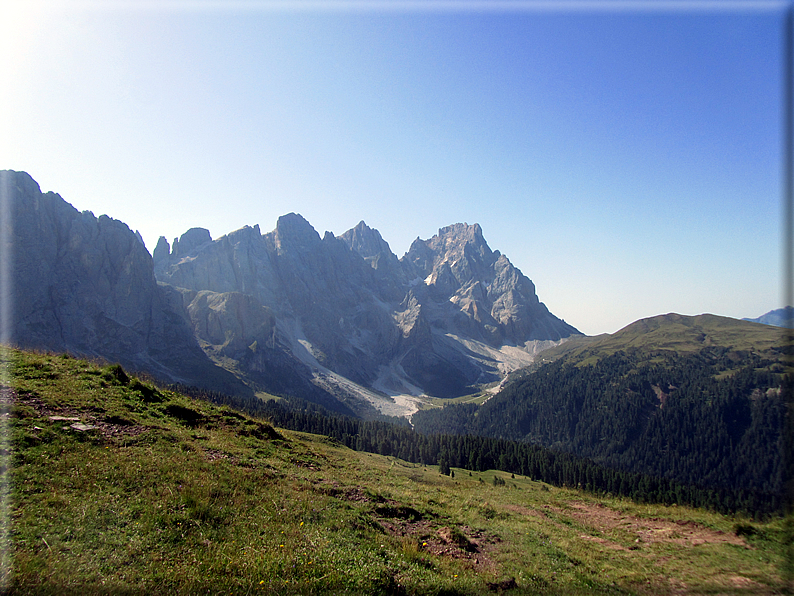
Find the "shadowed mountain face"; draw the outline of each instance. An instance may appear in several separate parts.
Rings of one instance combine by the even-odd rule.
[[[469,392],[473,385],[498,381],[508,372],[531,362],[536,352],[579,332],[552,315],[538,299],[532,282],[485,242],[479,225],[458,224],[442,229],[430,240],[417,239],[403,258],[397,259],[379,233],[362,222],[339,237],[327,232],[322,238],[300,214],[281,216],[272,232],[262,234],[258,226],[245,227],[215,240],[202,228],[192,228],[171,244],[161,237],[151,258],[139,237],[120,221],[76,210],[55,193],[44,194],[26,173],[2,172],[2,197],[12,216],[3,222],[5,251],[13,250],[14,343],[23,346],[102,357],[165,380],[244,394],[260,391],[304,397],[333,409],[366,415],[411,413],[413,396],[425,394],[448,398]]]
[[[231,374],[213,364],[199,346],[182,308],[180,295],[171,288],[158,286],[153,273],[151,257],[139,237],[124,224],[104,215],[98,218],[89,212],[79,212],[54,193],[42,194],[36,182],[27,173],[2,171],[0,175],[0,194],[8,217],[3,219],[2,237],[4,254],[11,256],[8,283],[1,299],[13,310],[10,340],[15,345],[52,351],[61,351],[118,362],[135,371],[146,372],[164,381],[197,384],[216,390],[245,394],[252,392]]]

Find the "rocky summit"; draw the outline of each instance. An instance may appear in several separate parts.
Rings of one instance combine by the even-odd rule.
[[[538,300],[533,283],[503,255],[490,249],[479,225],[456,224],[442,229],[429,240],[417,239],[400,260],[377,231],[362,222],[338,237],[327,231],[322,238],[302,216],[293,213],[280,217],[274,231],[262,234],[258,227],[246,227],[210,242],[206,231],[191,230],[172,243],[180,249],[169,253],[167,240],[160,238],[154,260],[157,279],[181,291],[199,341],[213,360],[230,359],[244,376],[268,368],[263,358],[274,351],[290,355],[312,369],[312,381],[358,412],[372,408],[386,414],[406,414],[416,409],[412,398],[423,395],[452,398],[472,391],[474,386],[501,381],[509,371],[531,363],[537,352],[580,332],[555,316]],[[234,309],[235,322],[227,307],[225,332],[211,335],[207,322],[212,306],[207,293],[246,295],[262,308]],[[184,246],[194,246],[185,254]]]
[[[294,213],[280,217],[273,232],[262,233],[258,226],[246,227],[213,240],[207,230],[193,227],[171,243],[161,237],[151,257],[139,237],[125,225],[108,217],[79,212],[56,194],[43,194],[26,173],[3,172],[2,191],[13,212],[3,238],[13,249],[15,344],[99,356],[170,381],[235,392],[264,392],[302,397],[335,410],[364,416],[412,414],[420,396],[456,397],[505,378],[508,372],[532,362],[537,352],[580,332],[550,313],[536,295],[534,284],[498,252],[490,249],[479,226],[460,223],[442,229],[429,240],[415,240],[406,254],[399,260],[379,233],[362,222],[338,237],[327,231],[322,238],[302,216]]]

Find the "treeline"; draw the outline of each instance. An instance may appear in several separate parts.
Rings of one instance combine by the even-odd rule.
[[[327,436],[352,449],[396,457],[410,462],[428,465],[438,464],[478,471],[495,469],[524,476],[553,485],[577,488],[597,494],[627,497],[639,502],[688,505],[728,513],[741,511],[755,518],[762,518],[781,512],[783,508],[781,494],[741,489],[718,489],[680,483],[670,479],[606,468],[588,459],[526,443],[503,439],[475,436],[417,433],[406,422],[366,421],[345,416],[331,415],[322,406],[296,399],[277,401],[251,401],[183,387],[178,387],[181,392],[244,410],[253,415],[266,418],[278,427]]]
[[[687,486],[693,484],[731,490],[751,489],[774,495],[783,491],[783,425],[785,406],[781,391],[783,367],[777,362],[749,353],[739,353],[722,348],[708,348],[692,354],[630,350],[617,352],[585,366],[562,358],[513,383],[480,407],[468,405],[451,405],[440,409],[417,412],[412,419],[416,429],[424,434],[449,433],[478,435],[538,444],[585,457],[610,468],[672,479]]]

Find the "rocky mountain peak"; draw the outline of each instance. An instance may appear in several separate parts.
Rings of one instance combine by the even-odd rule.
[[[484,243],[481,226],[476,223],[472,225],[465,223],[456,223],[446,227],[440,228],[436,237],[463,242],[477,242]]]
[[[439,229],[439,233],[428,241],[428,245],[436,252],[451,253],[462,253],[465,248],[473,249],[481,255],[490,254],[491,252],[482,234],[482,230],[479,224],[469,225],[465,223],[456,223],[456,224]]]
[[[444,287],[445,291],[452,291],[472,280],[483,280],[492,276],[491,269],[498,255],[490,249],[482,234],[482,230],[479,224],[459,223],[439,229],[438,234],[426,241],[416,239],[404,258],[404,263],[415,270],[415,274],[424,279],[429,284]]]
[[[174,239],[172,250],[172,257],[179,258],[184,257],[198,248],[203,245],[212,242],[212,239],[209,230],[197,227],[188,230],[177,239]]]
[[[279,217],[274,234],[275,244],[276,248],[280,254],[292,251],[302,251],[320,242],[321,242],[320,236],[307,220],[299,214],[293,213]]]
[[[14,192],[26,197],[40,195],[41,193],[40,187],[36,181],[26,172],[9,170],[5,170],[2,175],[4,184],[7,184],[6,192]]]
[[[366,258],[377,255],[384,251],[384,248],[390,252],[388,245],[382,238],[379,232],[375,229],[371,228],[362,220],[353,228],[344,233],[340,236],[351,249]]]
[[[170,255],[170,245],[167,240],[164,236],[160,236],[153,252],[153,259],[156,264],[160,262],[166,261]]]

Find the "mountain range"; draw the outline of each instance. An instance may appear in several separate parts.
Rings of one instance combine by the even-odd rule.
[[[328,411],[367,419],[407,415],[418,433],[455,433],[537,444],[585,457],[605,466],[685,483],[780,494],[783,475],[784,374],[789,371],[787,337],[779,327],[711,315],[685,316],[672,313],[640,320],[613,334],[588,337],[549,312],[537,296],[533,283],[485,241],[480,225],[460,223],[442,228],[429,240],[416,239],[402,259],[393,254],[379,232],[362,222],[338,237],[327,231],[322,238],[302,216],[292,213],[280,217],[271,233],[248,226],[213,240],[206,229],[192,228],[171,243],[161,237],[151,256],[139,236],[121,221],[76,210],[55,193],[44,193],[26,172],[0,172],[0,191],[9,217],[2,218],[2,254],[9,255],[0,298],[13,323],[13,345],[106,360],[169,384],[232,396],[239,404],[260,405],[256,397],[280,396],[293,406],[312,401]],[[478,391],[481,405],[452,401]]]
[[[262,233],[258,226],[246,227],[213,240],[207,230],[193,227],[171,243],[161,237],[151,256],[139,236],[118,220],[77,210],[55,193],[42,193],[37,183],[25,172],[2,171],[0,185],[11,217],[4,219],[4,250],[11,255],[10,282],[3,299],[13,306],[13,343],[19,346],[104,358],[167,382],[240,395],[270,394],[302,397],[336,411],[368,417],[409,414],[417,409],[416,396],[454,397],[469,393],[476,387],[501,381],[508,373],[531,363],[539,351],[581,334],[575,328],[554,316],[538,298],[533,283],[498,251],[490,250],[479,225],[460,223],[442,228],[430,240],[417,239],[399,260],[378,232],[362,222],[338,237],[327,231],[322,238],[302,216],[292,213],[280,217],[273,232]]]

